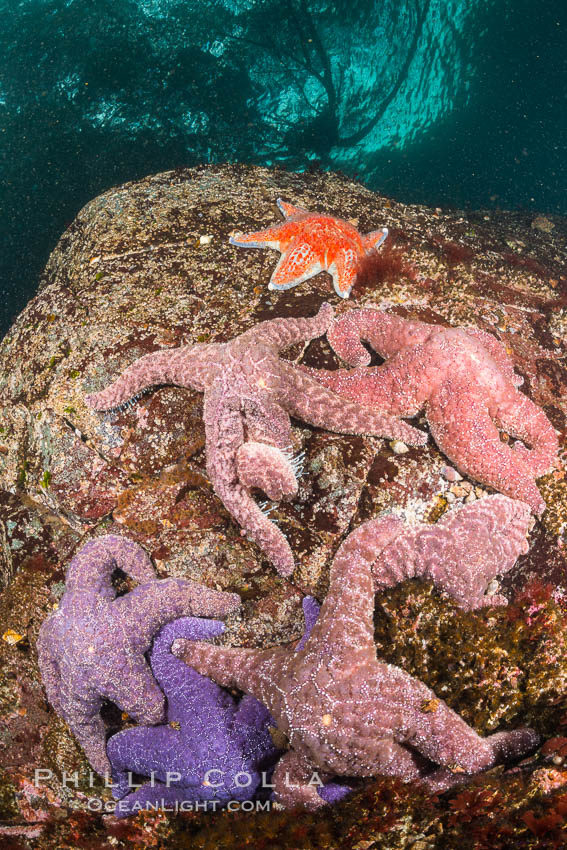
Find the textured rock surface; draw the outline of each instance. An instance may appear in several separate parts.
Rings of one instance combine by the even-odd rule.
[[[32,831],[47,822],[39,839],[20,833],[20,844],[65,846],[50,821],[69,806],[82,810],[89,793],[85,759],[47,705],[38,682],[34,645],[40,623],[61,595],[65,568],[75,548],[90,535],[117,530],[142,544],[152,554],[159,574],[195,579],[244,597],[242,611],[228,618],[223,643],[261,647],[290,641],[302,633],[301,596],[306,591],[324,598],[331,556],[349,529],[391,507],[406,520],[434,521],[457,502],[471,501],[483,492],[447,472],[447,461],[430,441],[425,449],[409,449],[374,438],[339,436],[294,423],[297,446],[306,450],[305,472],[296,498],[273,511],[294,550],[297,567],[291,581],[279,577],[232,521],[205,481],[201,393],[164,387],[108,420],[86,408],[83,395],[107,385],[130,363],[147,352],[197,341],[226,341],[265,318],[314,314],[324,300],[331,300],[337,312],[366,304],[393,309],[399,315],[431,322],[474,326],[495,334],[508,348],[528,394],[543,407],[559,433],[563,460],[566,410],[567,282],[563,266],[567,223],[557,217],[550,232],[531,226],[532,218],[520,214],[447,212],[395,203],[337,174],[291,174],[235,165],[169,172],[111,190],[85,207],[61,238],[48,263],[38,292],[0,345],[0,558],[6,588],[0,601],[2,633],[9,629],[24,637],[15,643],[0,641],[1,660],[8,672],[2,687],[0,762],[8,777],[0,800],[10,825]],[[258,230],[277,219],[276,197],[355,221],[361,233],[385,224],[391,232],[376,261],[344,304],[330,292],[330,279],[323,273],[288,292],[269,292],[266,287],[278,256],[270,251],[241,251],[227,243],[232,230]],[[538,482],[548,507],[530,535],[531,550],[503,580],[501,591],[510,594],[536,575],[561,586],[567,573],[563,536],[567,515],[567,488],[562,467]],[[292,348],[286,356],[316,367],[339,365],[325,340],[316,340],[304,351]],[[80,771],[82,787],[63,786],[57,777],[39,790],[31,786],[34,766]],[[92,820],[67,821],[68,830],[95,829]],[[362,803],[348,814],[354,824]],[[310,846],[290,837],[291,846]],[[369,837],[353,827],[359,841]]]

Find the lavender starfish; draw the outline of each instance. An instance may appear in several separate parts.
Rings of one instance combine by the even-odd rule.
[[[396,416],[414,416],[424,409],[434,439],[439,447],[463,473],[511,497],[524,500],[537,515],[544,510],[545,505],[534,479],[553,469],[558,451],[558,437],[543,410],[517,389],[523,379],[517,376],[504,346],[491,335],[477,329],[450,328],[403,319],[379,310],[363,309],[350,311],[335,322],[329,331],[328,338],[335,351],[349,364],[358,367],[351,370],[305,370],[308,374],[346,399],[371,404]],[[382,366],[368,367],[369,355],[360,341],[366,340],[386,361]],[[521,441],[509,446],[500,439],[499,429],[504,429]]]
[[[120,801],[115,811],[116,817],[124,817],[144,809],[180,805],[184,802],[213,801],[222,804],[232,800],[247,800],[253,797],[266,772],[273,767],[280,753],[274,745],[268,728],[275,725],[269,711],[253,696],[245,695],[239,703],[226,691],[207,677],[198,673],[169,652],[175,639],[210,639],[225,630],[221,622],[192,618],[183,618],[167,624],[155,638],[150,657],[152,670],[167,699],[167,725],[138,727],[125,730],[112,737],[107,744],[107,753],[112,764],[113,794]],[[319,606],[315,599],[308,597],[304,599],[305,633],[297,648],[304,644],[318,616]],[[329,783],[319,789],[320,796],[328,802],[335,802],[351,791],[350,787]],[[130,780],[133,773],[152,777],[152,781],[131,792]]]
[[[57,609],[42,623],[37,644],[39,666],[48,699],[57,713],[65,720],[80,742],[93,768],[101,774],[111,773],[105,747],[105,728],[99,712],[103,702],[107,698],[140,723],[159,723],[164,717],[164,697],[143,655],[150,647],[153,635],[166,623],[184,614],[223,616],[240,605],[239,595],[216,591],[187,580],[173,578],[157,580],[150,559],[140,546],[120,536],[110,535],[89,541],[72,560],[68,571],[65,592]],[[112,573],[117,567],[143,584],[118,599],[111,583]]]
[[[455,772],[473,774],[506,759],[520,756],[537,744],[537,735],[528,729],[500,732],[483,739],[421,682],[396,667],[377,661],[374,640],[374,584],[371,567],[375,559],[373,524],[368,522],[351,534],[339,549],[332,566],[329,591],[322,607],[320,616],[303,648],[295,653],[283,648],[261,650],[216,647],[201,643],[177,642],[172,651],[200,672],[226,686],[239,688],[257,697],[269,708],[280,730],[288,737],[291,749],[283,756],[273,775],[276,796],[283,804],[316,808],[324,803],[312,783],[314,771],[327,776],[396,776],[405,780],[422,779],[433,789],[445,788],[455,781]],[[433,771],[432,763],[442,767]]]
[[[208,678],[197,673],[170,653],[171,644],[176,638],[207,639],[219,634],[225,629],[221,622],[187,617],[171,622],[163,628],[155,639],[150,656],[152,670],[167,699],[167,725],[140,726],[122,731],[108,741],[107,750],[112,766],[115,798],[121,799],[115,813],[120,818],[141,810],[192,801],[214,801],[225,803],[230,800],[247,800],[252,798],[261,781],[261,774],[274,764],[278,754],[269,731],[272,721],[268,710],[252,696],[245,696],[238,704],[232,696]],[[132,792],[128,777],[133,773],[152,777],[152,783],[146,783]]]
[[[432,579],[439,588],[447,592],[466,610],[483,606],[508,604],[506,598],[499,595],[486,595],[487,586],[496,575],[505,573],[512,568],[520,553],[526,553],[530,547],[525,537],[533,524],[529,506],[524,502],[497,494],[480,500],[448,513],[435,524],[421,523],[407,525],[397,517],[389,515],[368,522],[365,526],[367,535],[372,537],[374,548],[372,571],[376,590],[393,585],[408,578],[419,577]]]
[[[263,322],[227,343],[196,344],[146,355],[128,367],[119,379],[104,391],[86,397],[89,405],[98,410],[118,407],[155,384],[175,384],[205,392],[204,417],[206,437],[207,470],[216,493],[234,518],[272,561],[280,573],[288,576],[293,570],[293,555],[284,535],[264,514],[251,495],[251,487],[261,487],[270,498],[292,497],[297,489],[296,474],[289,451],[292,444],[290,414],[312,425],[343,433],[360,433],[399,438],[420,446],[428,439],[423,433],[395,418],[340,398],[307,375],[303,369],[279,358],[279,351],[294,343],[306,341],[323,334],[332,320],[334,310],[325,303],[317,315],[310,319],[279,319]]]

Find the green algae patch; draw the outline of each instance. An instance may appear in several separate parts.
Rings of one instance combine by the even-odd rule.
[[[0,770],[0,821],[9,821],[19,815],[19,809],[16,803],[17,788],[11,779],[5,771]]]
[[[375,634],[378,656],[398,666],[422,681],[481,734],[488,734],[499,729],[526,725],[534,727],[544,736],[556,734],[559,726],[567,722],[567,606],[553,598],[551,586],[533,582],[510,605],[465,612],[435,592],[432,584],[411,580],[378,595],[375,616]]]

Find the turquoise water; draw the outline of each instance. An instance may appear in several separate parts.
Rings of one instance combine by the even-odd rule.
[[[0,327],[2,333],[35,290],[39,273],[58,236],[86,201],[112,185],[175,166],[229,160],[276,164],[292,169],[336,168],[358,177],[371,187],[406,201],[469,207],[498,207],[567,213],[567,3],[549,0],[538,6],[526,0],[350,0],[334,2],[306,0],[46,0],[0,1],[3,28],[0,35],[0,290],[3,294]]]

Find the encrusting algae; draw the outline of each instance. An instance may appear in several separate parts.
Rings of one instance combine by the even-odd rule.
[[[431,582],[407,581],[378,595],[375,616],[375,639],[379,657],[402,668],[424,682],[482,734],[486,735],[498,729],[523,725],[533,727],[545,738],[553,735],[562,724],[567,727],[567,598],[554,599],[551,586],[539,583],[528,586],[510,605],[465,612],[451,600],[436,593]]]

